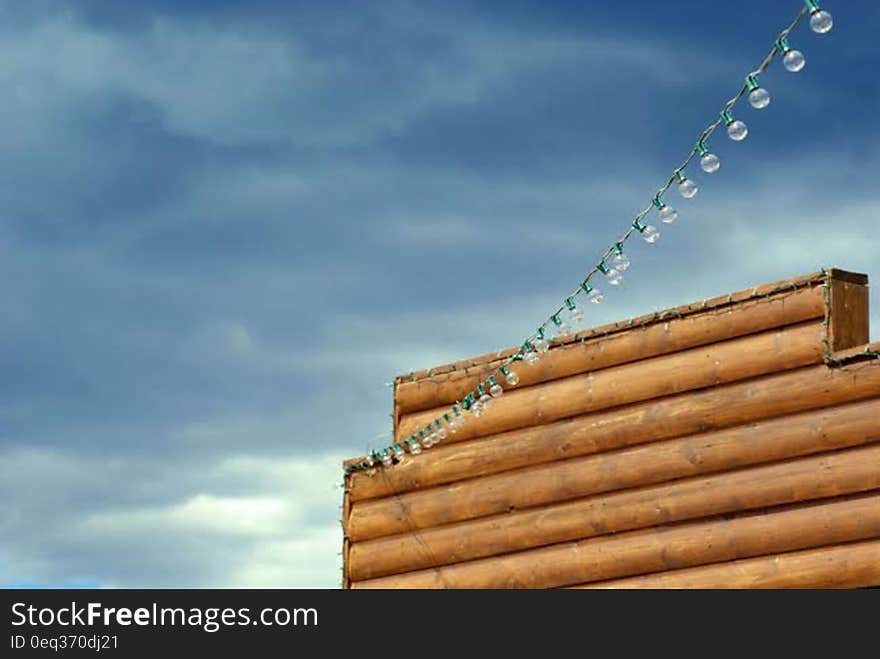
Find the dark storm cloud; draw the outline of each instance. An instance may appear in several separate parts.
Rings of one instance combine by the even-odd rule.
[[[339,459],[363,450],[389,427],[390,391],[382,385],[395,374],[515,343],[543,319],[626,224],[769,45],[770,35],[795,9],[747,2],[735,17],[726,4],[684,3],[681,10],[695,20],[644,14],[649,3],[511,3],[506,5],[410,3],[171,2],[141,1],[0,3],[0,82],[7,91],[0,115],[4,164],[0,171],[0,275],[4,304],[0,332],[0,582],[130,585],[335,585]],[[716,136],[723,171],[711,179],[697,173],[702,189],[654,249],[636,244],[631,281],[591,319],[600,323],[832,264],[877,273],[875,249],[878,90],[872,44],[880,19],[873,4],[857,2],[835,10],[839,26],[825,39],[797,32],[809,66],[799,77],[775,68],[764,77],[774,101],[762,114],[743,109],[753,133],[742,146]]]

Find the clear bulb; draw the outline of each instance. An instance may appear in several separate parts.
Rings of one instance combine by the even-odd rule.
[[[482,413],[482,407],[479,403],[478,401],[471,406],[471,413],[476,417],[480,417]]]
[[[631,263],[630,259],[622,252],[614,254],[610,260],[610,264],[615,268],[621,272],[626,270],[630,267]]]
[[[824,10],[814,11],[811,16],[810,21],[810,26],[813,31],[818,34],[824,34],[829,32],[833,26],[833,19],[831,14]]]
[[[383,466],[388,467],[392,466],[393,462],[392,454],[389,452],[385,452],[387,453],[382,454],[381,459]]]
[[[581,323],[584,319],[584,312],[579,307],[575,306],[575,307],[569,310],[569,319],[572,324],[576,325]]]
[[[660,234],[656,227],[651,225],[647,225],[641,233],[643,238],[647,243],[652,244],[656,243],[660,239]]]
[[[679,191],[683,198],[690,199],[695,197],[699,190],[697,185],[692,180],[685,178],[678,185]]]
[[[542,353],[546,352],[549,348],[549,343],[545,338],[537,337],[531,342],[537,352]]]
[[[539,359],[539,354],[533,350],[526,353],[523,358],[526,363],[530,365],[537,363]]]
[[[571,333],[571,328],[565,321],[561,321],[556,327],[556,335],[559,337],[568,337]]]
[[[514,371],[509,371],[505,376],[506,382],[511,386],[516,386],[519,382],[519,376]]]
[[[805,57],[799,50],[789,50],[785,55],[783,59],[783,63],[786,69],[791,72],[799,72],[805,67]]]
[[[411,442],[407,445],[409,446],[409,450],[412,455],[419,455],[422,451],[422,447],[416,442]]]
[[[484,393],[478,400],[478,404],[480,404],[481,408],[484,409],[488,408],[489,404],[491,403],[492,399],[489,394]]]
[[[503,389],[500,385],[496,383],[490,387],[489,393],[493,398],[497,398],[503,394]]]
[[[594,304],[598,304],[602,302],[604,298],[603,294],[597,289],[592,289],[588,295],[589,301]]]
[[[745,139],[748,134],[748,127],[742,120],[734,120],[727,127],[729,137],[735,141],[741,141]]]
[[[621,272],[615,268],[610,268],[605,274],[606,279],[610,285],[615,286],[619,286],[623,280],[623,276]]]
[[[749,93],[749,101],[753,108],[758,109],[764,109],[770,104],[771,100],[770,92],[760,86]]]
[[[437,440],[440,441],[446,438],[448,433],[446,429],[444,428],[440,428],[436,433]]]
[[[719,157],[712,153],[706,153],[701,158],[700,162],[702,170],[707,173],[714,173],[718,171],[721,165]]]
[[[660,208],[659,213],[662,221],[667,224],[671,224],[675,222],[678,218],[678,212],[673,208],[665,204]]]

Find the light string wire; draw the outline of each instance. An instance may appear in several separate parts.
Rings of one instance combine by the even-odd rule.
[[[509,378],[511,365],[524,359],[529,352],[538,352],[535,345],[542,342],[547,346],[546,331],[552,325],[560,327],[559,316],[567,310],[574,311],[574,298],[583,293],[588,294],[593,290],[589,283],[597,273],[609,272],[608,262],[614,255],[621,254],[625,243],[636,231],[643,233],[650,227],[658,238],[660,233],[642,222],[654,208],[664,208],[662,198],[674,183],[685,180],[682,174],[696,156],[708,153],[706,142],[721,124],[733,122],[732,111],[745,95],[757,88],[757,78],[767,70],[776,57],[789,51],[788,36],[808,14],[814,17],[819,13],[827,15],[828,25],[826,29],[818,29],[811,24],[815,32],[824,33],[831,29],[831,16],[820,9],[818,0],[804,0],[804,4],[794,18],[778,35],[772,48],[757,67],[748,74],[738,93],[726,102],[718,116],[702,131],[696,144],[682,163],[675,168],[663,186],[657,190],[649,205],[637,214],[625,233],[606,250],[597,265],[588,272],[579,286],[565,297],[565,302],[527,337],[516,352],[508,357],[470,393],[450,407],[448,411],[407,438],[378,451],[372,451],[361,461],[345,465],[346,472],[371,471],[380,464],[386,468],[404,460],[407,448],[410,454],[416,455],[445,438],[448,431],[455,432],[464,420],[463,412],[471,411],[474,416],[479,416],[485,404],[494,399],[495,393],[490,396],[489,391],[501,391],[497,378],[508,378],[508,386],[515,386],[516,381]]]

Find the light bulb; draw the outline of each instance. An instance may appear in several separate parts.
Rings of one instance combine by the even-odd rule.
[[[594,304],[598,304],[603,301],[604,297],[600,290],[593,288],[588,294],[588,298],[590,302]]]
[[[693,198],[698,192],[698,187],[692,180],[682,177],[678,185],[679,191],[683,198],[689,199]]]
[[[833,28],[833,19],[831,14],[824,10],[817,10],[812,13],[810,20],[810,26],[813,31],[818,34],[826,34]]]
[[[609,268],[605,274],[606,279],[610,285],[615,286],[619,286],[623,280],[623,276],[621,272],[615,268]]]
[[[388,467],[392,466],[393,462],[393,457],[390,451],[383,449],[380,453],[380,458],[382,463],[384,467]]]
[[[527,364],[532,365],[538,362],[539,356],[537,352],[532,350],[525,353],[523,359]]]
[[[582,309],[576,306],[570,307],[568,313],[570,322],[574,325],[580,324],[584,319],[584,313]]]
[[[652,244],[656,243],[660,239],[660,234],[656,227],[652,225],[647,225],[641,233],[643,238],[647,243]]]
[[[476,402],[471,406],[470,410],[474,417],[480,417],[482,413],[482,406],[478,403],[480,402]]]
[[[440,441],[446,438],[448,433],[446,429],[444,428],[440,428],[436,433],[437,440]]]
[[[707,153],[701,157],[700,164],[703,171],[710,174],[717,172],[720,168],[720,158],[716,155],[712,153]]]
[[[630,259],[622,251],[616,253],[612,256],[610,260],[610,264],[615,268],[621,272],[626,270],[630,267],[631,263]]]
[[[800,72],[805,67],[805,57],[799,50],[788,50],[783,58],[783,63],[786,69],[791,72]]]
[[[558,316],[558,314],[553,316],[551,320],[552,320],[555,327],[556,336],[559,338],[564,338],[571,334],[571,329],[569,325]]]
[[[748,127],[742,120],[733,120],[727,127],[729,137],[735,141],[742,141],[748,136]]]
[[[503,393],[503,389],[500,385],[496,383],[491,386],[489,390],[489,394],[494,398],[500,397]]]
[[[516,386],[519,382],[519,377],[516,372],[508,370],[504,373],[506,382],[511,386]]]
[[[394,457],[398,462],[402,462],[405,458],[405,453],[403,447],[399,444],[395,444],[392,446],[392,450]]]
[[[532,345],[538,353],[542,353],[546,352],[549,348],[549,342],[542,336],[538,336],[532,341]]]
[[[482,409],[486,409],[492,401],[492,399],[489,394],[483,393],[478,401]]]
[[[752,90],[749,94],[749,101],[753,108],[758,109],[764,109],[770,104],[771,100],[770,94],[764,87],[759,87]]]
[[[422,448],[418,442],[412,438],[407,441],[407,446],[409,450],[412,455],[418,455],[422,452]]]
[[[675,209],[670,206],[663,204],[659,209],[659,215],[662,221],[667,224],[671,224],[675,222],[678,218],[678,213]]]

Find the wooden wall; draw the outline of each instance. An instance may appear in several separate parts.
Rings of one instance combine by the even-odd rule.
[[[832,269],[583,332],[563,343],[555,343],[536,365],[515,364],[521,381],[444,443],[397,465],[347,476],[344,505],[344,586],[353,588],[744,587],[852,587],[880,584],[880,346],[869,346],[867,277]],[[503,351],[397,378],[395,386],[395,427],[402,440],[470,391],[510,353]]]

